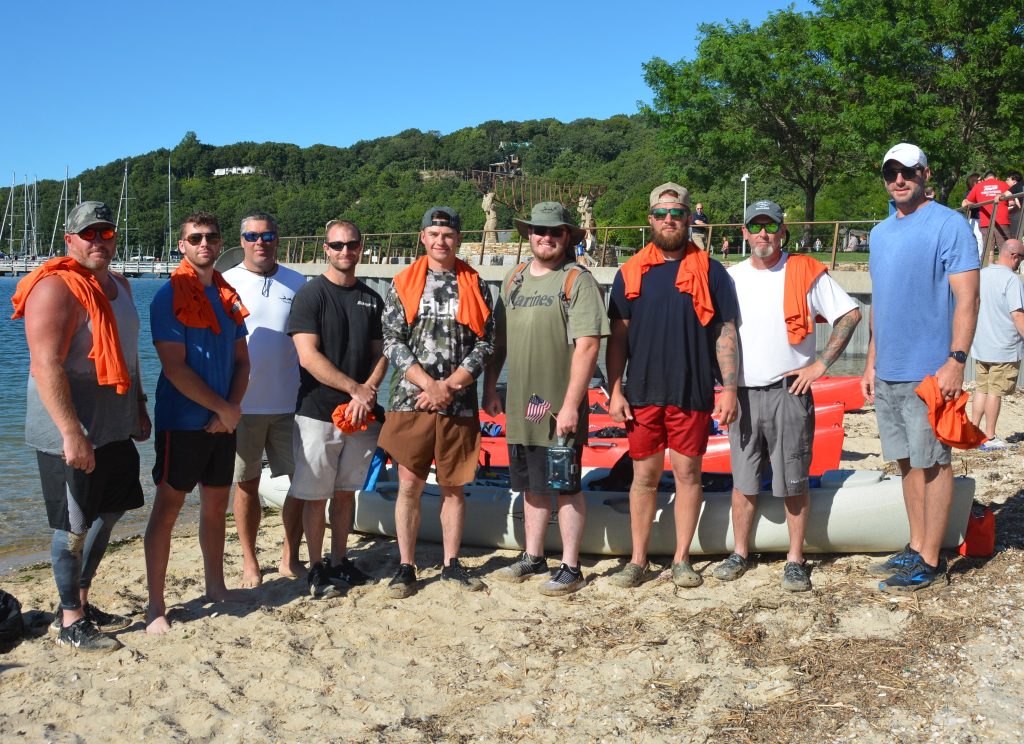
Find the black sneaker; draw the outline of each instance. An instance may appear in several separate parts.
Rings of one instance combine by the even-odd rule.
[[[56,639],[57,645],[77,651],[92,653],[108,653],[124,647],[117,639],[103,634],[86,618],[82,618],[71,625],[60,629]]]
[[[563,596],[573,593],[586,586],[586,580],[579,566],[574,568],[562,563],[554,576],[539,587],[539,592],[546,596]]]
[[[341,596],[341,591],[330,581],[327,566],[322,562],[318,562],[312,566],[308,573],[307,580],[311,597],[315,599],[329,599]]]
[[[871,565],[867,569],[869,573],[880,575],[891,575],[912,564],[916,561],[918,554],[907,544],[903,549],[892,555],[884,561],[875,563]]]
[[[442,567],[441,580],[451,582],[457,585],[463,590],[473,592],[482,590],[486,588],[486,584],[478,578],[470,574],[459,562],[458,558],[452,558],[448,565]]]
[[[401,563],[394,576],[389,583],[386,591],[389,597],[397,599],[402,599],[408,597],[415,591],[416,581],[416,572],[415,567],[411,564]]]
[[[132,621],[129,617],[107,613],[99,609],[90,603],[85,606],[84,612],[85,616],[100,632],[107,633],[122,630],[130,625]],[[59,632],[63,624],[63,608],[58,606],[55,611],[53,620],[50,626],[51,631]]]
[[[343,588],[355,586],[364,586],[368,581],[370,577],[357,567],[354,561],[346,557],[342,558],[338,565],[332,566],[329,556],[325,556],[323,562],[327,570],[329,581],[335,584],[339,584]]]
[[[524,551],[520,557],[515,562],[492,573],[491,576],[498,580],[519,583],[538,576],[550,577],[550,571],[544,557],[533,556]]]

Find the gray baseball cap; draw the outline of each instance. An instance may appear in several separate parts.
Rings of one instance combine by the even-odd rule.
[[[782,224],[784,220],[784,213],[781,207],[775,202],[768,200],[761,200],[750,205],[745,212],[743,222],[748,225],[756,216],[767,216],[777,224]]]
[[[536,226],[549,227],[555,227],[564,226],[569,230],[570,244],[575,244],[582,240],[586,233],[583,229],[578,227],[566,208],[558,202],[549,201],[537,203],[532,207],[530,220],[517,219],[513,220],[515,226],[521,236],[528,237],[530,227]]]
[[[78,233],[90,226],[98,224],[108,224],[116,228],[114,217],[109,207],[104,203],[97,201],[85,201],[78,205],[68,214],[66,232],[70,234]]]
[[[458,232],[461,232],[461,218],[457,211],[450,207],[446,206],[435,206],[426,210],[421,220],[421,229],[425,229],[434,225],[451,227]]]

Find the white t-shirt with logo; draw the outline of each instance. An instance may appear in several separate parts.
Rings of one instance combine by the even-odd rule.
[[[249,271],[240,264],[223,273],[224,278],[239,294],[250,315],[245,319],[250,367],[249,382],[241,407],[243,414],[271,414],[294,413],[299,383],[298,357],[292,339],[285,333],[294,295],[305,283],[305,277],[295,271],[278,264],[276,272],[271,277]]]
[[[755,269],[749,259],[729,268],[728,272],[734,282],[740,311],[738,325],[741,353],[739,385],[753,387],[768,385],[778,381],[787,373],[810,364],[816,356],[816,332],[809,333],[797,346],[789,343],[784,311],[785,270],[788,254],[784,251],[779,261],[771,269]],[[856,302],[825,272],[816,279],[808,293],[809,310],[812,316],[823,316],[831,324],[856,307]]]

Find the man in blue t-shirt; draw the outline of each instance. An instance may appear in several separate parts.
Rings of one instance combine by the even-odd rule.
[[[954,488],[949,447],[938,441],[928,420],[927,407],[914,390],[926,376],[934,375],[944,397],[950,401],[961,394],[966,360],[975,331],[978,313],[979,263],[974,236],[963,216],[924,196],[930,172],[925,154],[915,145],[900,142],[883,157],[882,176],[896,211],[871,231],[870,271],[873,289],[870,339],[862,387],[866,399],[875,402],[883,458],[897,461],[903,477],[903,490],[910,528],[910,543],[901,551],[871,569],[874,573],[891,574],[878,585],[883,592],[913,591],[930,585],[938,577],[941,542],[946,528]]]
[[[236,594],[226,588],[223,570],[226,507],[233,474],[235,450],[235,431],[241,417],[241,402],[248,382],[249,366],[244,318],[247,313],[237,294],[213,267],[223,245],[218,221],[211,213],[195,212],[182,223],[179,250],[185,256],[167,284],[157,291],[150,309],[151,334],[162,366],[156,389],[155,418],[156,461],[152,473],[157,490],[145,537],[145,551],[149,597],[146,632],[160,635],[169,631],[164,592],[172,531],[186,494],[199,485],[201,510],[200,543],[204,560],[205,596],[212,601],[232,600]]]

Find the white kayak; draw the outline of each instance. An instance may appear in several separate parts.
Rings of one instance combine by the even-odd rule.
[[[848,553],[897,551],[909,541],[909,527],[903,501],[901,478],[877,471],[835,470],[823,474],[818,487],[811,489],[811,505],[804,549],[812,553]],[[479,479],[466,487],[467,508],[462,545],[524,550],[523,496],[509,488],[506,480]],[[630,555],[631,546],[628,492],[598,491],[587,488],[608,475],[608,469],[595,469],[584,475],[583,488],[586,495],[586,522],[581,548],[582,553],[601,555]],[[731,491],[706,491],[696,533],[691,544],[691,554],[730,554],[734,546],[731,519]],[[373,490],[357,491],[354,528],[358,532],[395,537],[394,509],[398,483],[379,481]],[[752,552],[786,552],[789,540],[782,500],[762,492],[751,538]],[[956,548],[963,540],[975,492],[974,479],[956,477],[950,517],[943,541],[944,548]],[[672,555],[675,549],[673,506],[674,494],[659,492],[648,552],[653,555]],[[421,525],[418,539],[441,543],[440,492],[436,484],[428,483],[421,498]],[[271,479],[266,471],[259,491],[269,505],[280,505],[287,491],[287,477]],[[554,513],[545,537],[545,551],[558,553],[562,546]]]

